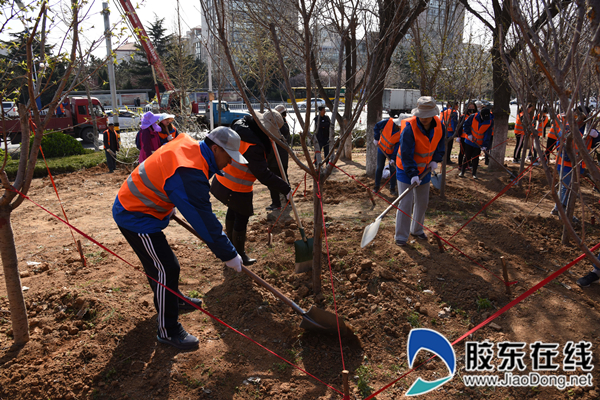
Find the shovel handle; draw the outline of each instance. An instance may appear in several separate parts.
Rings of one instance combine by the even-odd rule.
[[[291,204],[295,217],[298,226],[303,240],[307,244],[307,238],[300,219],[293,199],[293,195],[291,195],[289,200]],[[271,143],[277,160],[281,176],[281,177],[289,186],[289,182],[285,173],[283,167],[278,151],[276,144],[272,138]],[[291,185],[290,188],[291,191]]]
[[[297,312],[301,314],[306,314],[306,312],[295,303],[254,273],[242,265],[242,271],[260,285],[267,289],[282,301],[291,307]],[[204,241],[196,231],[193,227],[183,220],[176,215],[170,217],[177,222],[183,227],[201,240]]]
[[[412,184],[393,201],[380,216],[377,217],[377,219],[381,220],[399,201],[403,198],[413,189],[417,186],[416,182]],[[418,177],[422,180],[426,175],[427,173],[431,171],[431,167],[427,167],[423,173]]]

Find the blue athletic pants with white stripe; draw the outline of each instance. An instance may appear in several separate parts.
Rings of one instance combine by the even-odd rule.
[[[180,266],[176,256],[171,249],[163,232],[147,234],[137,233],[118,227],[140,260],[147,275],[178,293],[178,283],[180,271]],[[154,294],[154,303],[158,316],[158,335],[163,338],[175,336],[183,329],[178,320],[178,299],[176,295],[149,278],[149,282]]]

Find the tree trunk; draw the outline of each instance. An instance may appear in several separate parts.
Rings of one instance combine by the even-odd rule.
[[[376,123],[380,121],[382,117],[382,106],[383,108],[382,100],[384,85],[384,80],[382,79],[377,82],[377,87],[373,90],[371,98],[369,99],[367,111],[367,124],[365,136],[367,152],[366,155],[366,174],[370,177],[375,177],[377,152],[377,147],[373,142],[373,129]]]
[[[18,268],[18,263],[10,217],[11,217],[11,209],[7,206],[0,208],[0,254],[2,261],[11,316],[11,320],[14,340],[15,345],[22,346],[29,341],[28,319]]]
[[[319,192],[319,187],[323,192],[324,186],[324,179],[321,177],[322,183],[313,178],[313,213],[314,217],[313,246],[313,260],[312,281],[313,293],[316,295],[320,294],[322,290],[321,279],[321,273],[322,267],[321,263],[322,259],[323,231],[323,219],[321,206],[321,202],[318,196]],[[324,196],[322,191],[321,193],[321,198]],[[320,161],[319,156],[316,161]]]
[[[498,145],[491,150],[491,154],[493,158],[499,162],[504,162],[507,144],[506,142],[508,133],[508,121],[510,113],[510,98],[511,90],[509,84],[507,67],[501,57],[500,51],[495,47],[491,50],[493,69],[494,105],[494,142]],[[490,159],[490,163],[488,169],[490,171],[496,171],[503,170],[503,166]],[[496,36],[493,43],[498,43]]]

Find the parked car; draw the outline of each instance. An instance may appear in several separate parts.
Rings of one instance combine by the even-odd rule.
[[[122,108],[119,112],[119,126],[120,130],[138,130],[140,126],[140,116],[130,111]],[[114,121],[113,120],[113,111],[111,110],[106,112],[110,122]]]
[[[18,117],[18,111],[16,103],[12,101],[4,101],[2,104],[5,115],[11,118]]]
[[[160,108],[157,102],[153,100],[154,101],[152,101],[144,106],[143,111],[146,112],[150,111],[154,112],[158,112]]]
[[[308,104],[310,103],[311,110],[312,108],[316,109],[321,106],[325,107],[326,105],[325,100],[324,100],[320,98],[314,98],[310,101],[303,101],[298,103],[298,106],[300,110],[306,110]]]

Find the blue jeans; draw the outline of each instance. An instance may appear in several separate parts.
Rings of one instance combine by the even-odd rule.
[[[380,187],[382,178],[383,171],[387,158],[385,154],[378,150],[377,153],[377,162],[375,180],[375,187],[378,188]],[[390,172],[391,176],[390,183],[390,190],[395,192],[396,186],[395,167],[390,167]]]

